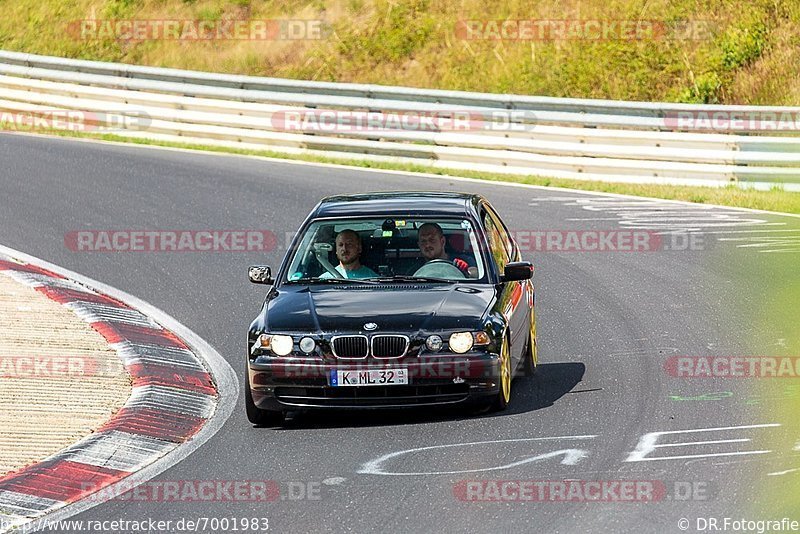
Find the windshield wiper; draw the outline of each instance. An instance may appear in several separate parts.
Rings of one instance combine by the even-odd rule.
[[[322,279],[320,278],[307,277],[290,280],[284,283],[291,284],[313,284],[317,283],[321,284],[332,283],[330,284],[343,283],[372,284],[377,283],[370,279],[363,279],[331,278],[326,278]]]
[[[408,275],[391,275],[393,276],[367,278],[370,280],[380,282],[394,282],[398,281],[421,282],[452,283],[458,282],[458,280],[432,277],[419,277]]]

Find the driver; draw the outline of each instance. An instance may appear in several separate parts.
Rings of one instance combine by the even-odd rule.
[[[470,265],[471,258],[465,257],[456,257],[451,259],[445,249],[445,237],[442,229],[437,223],[423,223],[418,230],[418,245],[421,253],[427,262],[438,259],[449,261],[463,273],[465,277],[473,277],[477,274],[477,270],[474,266]]]
[[[341,274],[343,278],[354,279],[377,277],[378,275],[368,267],[362,265],[360,261],[360,255],[362,251],[362,246],[360,237],[357,232],[349,229],[345,229],[338,233],[335,240],[336,248],[336,255],[340,262],[334,269]],[[321,279],[327,279],[334,278],[333,273],[325,272],[318,277]]]

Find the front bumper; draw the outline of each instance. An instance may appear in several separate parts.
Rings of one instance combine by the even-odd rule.
[[[285,411],[299,409],[345,409],[396,408],[412,406],[429,406],[463,404],[485,401],[498,394],[500,376],[498,355],[491,353],[468,353],[463,355],[442,357],[408,357],[396,360],[368,360],[356,362],[339,361],[333,362],[316,359],[282,358],[259,359],[248,363],[248,376],[254,404],[261,409]],[[330,373],[337,370],[358,371],[400,367],[408,369],[409,385],[336,387],[330,385]]]

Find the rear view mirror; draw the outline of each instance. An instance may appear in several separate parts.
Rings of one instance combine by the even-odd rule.
[[[257,265],[255,266],[250,266],[248,269],[248,274],[249,278],[252,283],[261,284],[272,284],[273,280],[271,276],[271,269],[269,266],[261,265]]]

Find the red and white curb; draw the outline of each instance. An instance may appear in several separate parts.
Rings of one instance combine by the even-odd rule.
[[[132,296],[0,245],[0,273],[29,286],[70,309],[102,335],[116,351],[133,380],[131,396],[123,407],[97,431],[75,444],[42,461],[0,478],[0,533],[24,526],[27,531],[43,527],[32,523],[47,516],[48,521],[63,519],[100,503],[80,500],[99,490],[107,489],[124,479],[127,490],[153,477],[181,460],[213,435],[232,412],[238,393],[238,382],[233,371],[220,355],[197,336],[169,316]]]

